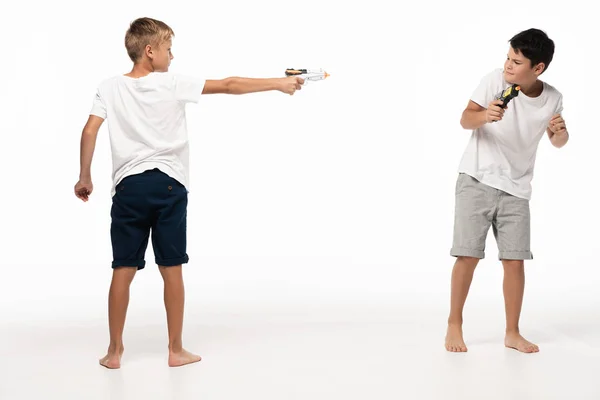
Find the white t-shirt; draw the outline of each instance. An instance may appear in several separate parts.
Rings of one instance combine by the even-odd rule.
[[[154,72],[140,78],[133,78],[122,75],[107,79],[99,85],[90,114],[107,119],[112,153],[113,174],[113,183],[111,195],[115,195],[115,187],[124,178],[130,175],[141,173],[147,170],[157,168],[189,188],[189,149],[185,110],[186,102],[198,103],[205,84],[204,79],[165,72]]]
[[[561,93],[549,84],[543,82],[543,91],[538,97],[532,98],[521,93],[510,101],[501,121],[485,124],[473,132],[460,162],[459,171],[470,175],[485,184],[521,198],[531,199],[533,173],[538,145],[545,132],[552,117],[563,110]],[[490,102],[498,98],[506,88],[512,86],[504,80],[502,69],[497,69],[484,77],[470,99],[486,109]]]

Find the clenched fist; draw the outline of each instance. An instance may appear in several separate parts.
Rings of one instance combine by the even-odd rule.
[[[486,112],[486,123],[490,123],[502,120],[505,111],[506,110],[500,106],[504,103],[502,100],[493,100],[489,105]]]
[[[91,181],[92,180],[79,180],[75,186],[74,191],[76,196],[83,201],[86,202],[89,200],[89,196],[90,196],[93,190],[93,185]]]
[[[294,94],[296,90],[301,90],[302,84],[304,83],[304,79],[300,77],[285,77],[287,78],[282,78],[281,86],[279,90],[284,93],[291,95],[293,95]]]

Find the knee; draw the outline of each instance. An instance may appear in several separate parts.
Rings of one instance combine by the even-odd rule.
[[[128,290],[134,278],[135,274],[137,270],[137,267],[119,267],[114,269],[113,270],[113,275],[111,283],[111,288],[115,290]]]
[[[525,268],[524,267],[524,261],[522,260],[502,260],[502,263],[505,269],[509,271],[517,270]]]
[[[475,268],[479,262],[479,258],[464,256],[461,256],[457,257],[457,264],[462,265],[469,266],[467,267]]]
[[[164,281],[167,282],[177,282],[182,281],[182,265],[166,266],[159,265],[159,270]]]
[[[456,258],[459,263],[471,265],[475,266],[476,265],[479,263],[479,258],[475,257],[471,257],[461,256]]]

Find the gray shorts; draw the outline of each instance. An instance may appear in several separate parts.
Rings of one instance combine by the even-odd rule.
[[[484,259],[487,234],[492,225],[499,252],[499,260],[526,260],[533,259],[533,255],[530,249],[530,216],[529,203],[527,199],[519,198],[484,184],[464,173],[460,173],[457,179],[455,195],[455,213],[453,243],[450,256],[464,256]]]

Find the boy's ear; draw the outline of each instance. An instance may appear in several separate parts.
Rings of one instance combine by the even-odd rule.
[[[536,75],[540,75],[545,69],[545,65],[542,61],[535,66],[534,67],[534,72]]]
[[[145,48],[145,54],[148,58],[152,59],[153,57],[153,50],[150,44],[147,44]]]

